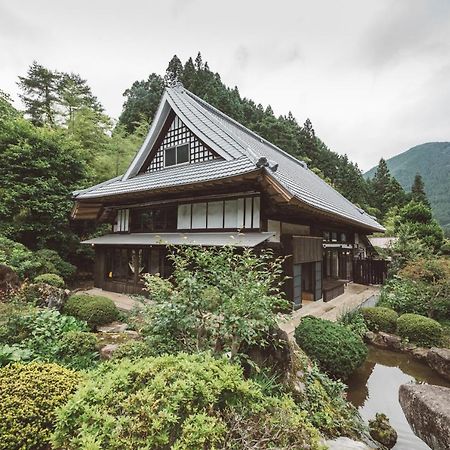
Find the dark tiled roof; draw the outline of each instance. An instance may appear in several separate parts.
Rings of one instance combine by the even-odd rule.
[[[308,168],[305,163],[300,161],[227,116],[181,86],[167,88],[162,102],[168,102],[170,106],[193,132],[210,144],[223,159],[188,165],[168,168],[157,172],[136,175],[140,169],[147,153],[150,149],[143,147],[138,154],[123,179],[115,179],[76,194],[77,199],[101,197],[130,192],[136,192],[217,179],[237,175],[255,170],[257,161],[261,158],[266,158],[271,166],[277,164],[277,170],[265,169],[269,175],[300,201],[313,208],[352,221],[372,230],[383,231],[383,227],[371,216],[350,202]]]

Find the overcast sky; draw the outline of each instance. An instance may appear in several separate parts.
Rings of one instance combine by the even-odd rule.
[[[183,62],[200,51],[212,70],[219,72],[227,85],[237,85],[242,95],[266,106],[270,104],[276,114],[287,114],[290,109],[301,123],[309,116],[319,137],[333,150],[347,154],[365,170],[376,164],[381,156],[387,158],[426,141],[450,141],[450,0],[370,0],[258,1],[168,0],[164,1],[136,0],[45,0],[0,0],[0,88],[17,98],[17,75],[24,75],[33,60],[53,69],[76,72],[87,80],[109,115],[118,118],[123,104],[122,92],[138,79],[144,79],[152,72],[163,74],[171,57],[176,53]]]

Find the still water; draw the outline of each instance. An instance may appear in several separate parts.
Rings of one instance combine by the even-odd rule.
[[[400,385],[408,382],[433,384],[450,387],[450,383],[444,380],[426,365],[421,363],[405,354],[369,347],[369,355],[363,366],[349,379],[348,400],[359,409],[360,414],[366,421],[375,417],[375,412],[383,412],[389,417],[390,423],[398,433],[398,443],[392,448],[396,450],[429,450],[429,446],[416,436],[411,429],[404,415],[398,400],[398,391]]]

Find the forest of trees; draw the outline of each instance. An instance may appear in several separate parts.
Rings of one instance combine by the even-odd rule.
[[[79,237],[94,230],[69,223],[71,204],[71,192],[123,173],[143,141],[155,113],[165,85],[178,81],[182,82],[185,87],[241,123],[299,159],[306,161],[311,169],[331,184],[346,197],[388,225],[392,223],[400,208],[413,198],[427,203],[421,176],[417,174],[411,193],[406,193],[390,172],[382,159],[373,179],[366,181],[357,165],[351,162],[346,155],[340,155],[330,150],[317,136],[309,118],[301,126],[292,113],[276,117],[270,106],[265,107],[241,96],[237,87],[229,88],[222,82],[219,74],[212,71],[199,53],[195,59],[190,58],[183,64],[176,55],[170,60],[165,75],[151,73],[146,80],[137,80],[123,93],[125,100],[122,112],[117,122],[106,115],[100,101],[93,94],[86,80],[78,74],[55,71],[33,62],[26,74],[18,77],[21,99],[25,107],[24,111],[19,111],[6,93],[0,91],[0,163],[2,175],[0,182],[0,235],[24,244],[30,249],[51,248],[56,250],[65,258],[72,260],[80,253]]]

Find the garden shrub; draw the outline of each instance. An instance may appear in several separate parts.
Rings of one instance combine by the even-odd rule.
[[[139,359],[153,356],[157,356],[159,352],[151,346],[148,342],[139,340],[130,340],[120,345],[114,352],[112,358],[115,359],[123,359],[127,358],[131,360],[135,360]]]
[[[360,310],[355,310],[351,311],[344,312],[338,320],[338,322],[362,338],[368,330],[368,328],[364,320],[364,318]]]
[[[139,448],[176,449],[243,448],[242,444],[247,438],[259,443],[259,449],[278,448],[300,448],[319,449],[318,433],[290,397],[275,398],[264,395],[257,384],[243,378],[242,369],[223,358],[218,359],[206,354],[181,354],[147,358],[137,361],[123,360],[118,363],[110,362],[103,364],[91,374],[89,381],[61,408],[52,441],[54,449],[73,450],[83,448],[110,450],[129,450]]]
[[[92,368],[99,357],[99,354],[97,350],[97,336],[93,333],[81,331],[70,331],[63,334],[58,345],[58,358],[66,366],[79,370]]]
[[[169,256],[173,263],[174,271],[170,281],[148,274],[144,276],[146,291],[153,302],[147,304],[141,312],[141,320],[140,331],[161,354],[182,351],[213,351],[219,353],[230,353],[232,358],[238,358],[243,347],[255,345],[264,346],[271,329],[277,325],[278,313],[289,305],[281,291],[283,279],[282,270],[282,259],[276,258],[269,251],[256,255],[250,250],[245,250],[240,254],[230,247],[216,248],[209,249],[185,246],[177,249]]]
[[[16,306],[8,309],[7,313],[0,319],[0,337],[2,342],[11,347],[3,349],[3,360],[5,364],[16,358],[22,361],[36,360],[50,362],[56,362],[76,368],[87,368],[88,361],[94,359],[91,351],[84,353],[86,347],[81,345],[81,339],[69,348],[74,352],[78,348],[77,356],[82,360],[75,358],[75,352],[72,358],[67,358],[61,349],[62,344],[67,346],[70,339],[65,335],[72,332],[83,332],[89,329],[86,323],[69,316],[65,316],[52,309],[42,309]]]
[[[367,348],[360,337],[342,325],[318,318],[308,316],[303,318],[295,331],[295,338],[298,344],[306,353],[309,356],[317,362],[320,368],[334,378],[340,378],[345,379],[357,368],[363,363],[367,355]]]
[[[73,371],[54,364],[31,363],[26,365],[18,364],[13,364],[0,369],[0,450],[22,450],[26,449],[41,450],[48,449],[50,437],[56,418],[56,409],[64,405],[69,397],[76,389],[81,379],[79,375]]]
[[[29,278],[33,278],[41,274],[49,273],[56,274],[65,279],[70,279],[75,272],[76,268],[71,264],[63,260],[55,250],[43,249],[33,252],[23,245],[0,235],[0,263],[7,265],[14,269],[21,279]]]
[[[42,274],[34,278],[34,283],[42,283],[50,285],[59,288],[64,288],[65,284],[63,278],[58,275],[54,274]]]
[[[429,318],[415,314],[402,314],[397,321],[397,333],[403,338],[409,341],[425,347],[439,346],[442,341],[443,330],[441,325],[436,321],[430,318]]]
[[[108,298],[100,296],[93,296],[85,294],[77,294],[70,297],[65,304],[63,312],[66,314],[87,322],[92,329],[95,330],[97,326],[103,325],[117,320],[119,316],[119,312],[116,306],[112,300]]]
[[[364,318],[364,320],[369,330],[376,332],[381,331],[390,333],[394,333],[396,331],[398,315],[394,310],[389,308],[383,307],[368,307],[366,308],[362,308],[361,312]]]

